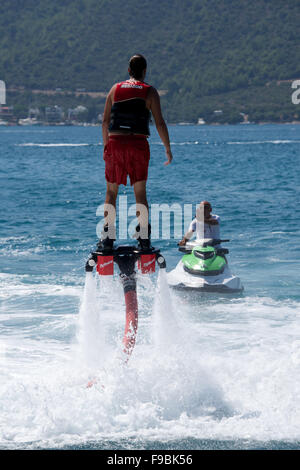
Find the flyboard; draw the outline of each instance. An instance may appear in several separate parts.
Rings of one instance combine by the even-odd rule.
[[[110,276],[114,275],[115,265],[118,265],[120,278],[123,287],[126,311],[125,328],[123,340],[124,352],[128,360],[133,350],[135,344],[138,326],[138,313],[137,286],[136,265],[142,274],[149,274],[154,273],[156,264],[162,269],[166,269],[166,262],[159,249],[152,247],[148,249],[141,249],[136,246],[126,245],[120,245],[113,248],[109,248],[102,249],[98,246],[96,250],[90,254],[85,267],[86,272],[92,272],[95,267],[99,276]]]

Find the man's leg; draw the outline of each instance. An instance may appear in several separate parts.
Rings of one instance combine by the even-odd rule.
[[[148,211],[149,211],[146,192],[146,180],[136,182],[133,186],[135,195],[136,203],[136,215],[139,221],[139,237],[143,240],[150,240],[149,225],[149,215]]]
[[[107,188],[106,193],[105,204],[109,204],[115,207],[116,207],[116,201],[118,193],[119,186],[117,183],[113,183],[107,182]],[[104,216],[106,217],[107,216],[104,212]]]
[[[139,181],[133,184],[135,185],[133,185],[136,201],[136,203],[142,204],[146,206],[148,211],[148,205],[146,191],[146,182],[145,180],[143,181]]]
[[[112,243],[111,240],[115,240],[116,238],[115,222],[116,216],[116,203],[118,192],[119,185],[115,183],[111,183],[107,182],[107,186],[106,195],[104,206],[104,231],[102,236],[102,240],[106,240],[107,247],[112,247]]]

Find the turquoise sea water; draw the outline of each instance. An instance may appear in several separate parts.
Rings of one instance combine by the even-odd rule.
[[[300,241],[299,179],[300,169],[300,128],[296,125],[240,125],[236,126],[169,126],[174,158],[172,165],[164,167],[164,150],[154,128],[150,139],[151,153],[148,187],[149,204],[196,204],[205,198],[213,204],[213,212],[221,216],[221,236],[230,239],[228,260],[233,271],[242,279],[246,291],[239,297],[204,296],[170,293],[169,323],[176,322],[176,333],[163,328],[155,312],[157,276],[139,278],[139,329],[136,347],[127,368],[121,366],[118,359],[124,325],[124,309],[122,293],[117,277],[96,285],[96,317],[89,317],[88,306],[82,307],[85,278],[84,265],[90,251],[97,243],[96,227],[102,216],[95,213],[105,197],[104,161],[100,127],[0,127],[1,191],[0,239],[0,448],[165,449],[258,449],[300,448],[300,286],[299,275]],[[179,260],[176,239],[172,236],[152,244],[160,247],[167,261],[167,270],[173,269]],[[120,188],[120,196],[127,196],[128,206],[135,202],[130,185]],[[94,374],[99,378],[98,385],[88,389],[84,385]],[[135,219],[131,213],[128,223]]]

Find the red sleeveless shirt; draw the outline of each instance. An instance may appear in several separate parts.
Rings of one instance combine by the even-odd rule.
[[[148,92],[151,86],[143,82],[127,80],[119,83],[117,83],[114,94],[114,102],[111,111],[109,130],[110,132],[121,131],[126,131],[132,134],[140,134],[148,136],[150,135],[150,130],[149,126],[150,118],[150,112],[146,105],[146,100]]]
[[[117,83],[114,95],[114,102],[123,101],[138,98],[146,100],[148,92],[151,86],[143,82],[137,81],[134,82],[129,80]]]

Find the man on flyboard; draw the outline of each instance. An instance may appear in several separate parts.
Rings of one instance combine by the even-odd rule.
[[[151,229],[148,216],[148,205],[146,191],[146,186],[150,153],[148,138],[150,134],[149,125],[151,112],[159,135],[165,148],[167,160],[164,165],[170,164],[173,158],[170,145],[168,130],[162,114],[159,95],[156,89],[144,81],[146,76],[147,64],[146,60],[142,55],[137,54],[130,58],[128,70],[130,79],[113,85],[107,97],[103,116],[102,129],[104,150],[105,174],[107,186],[104,211],[105,223],[99,245],[101,249],[111,250],[116,237],[115,222],[115,210],[118,191],[120,184],[126,185],[128,175],[133,186],[136,202],[136,214],[139,220],[135,235],[141,250],[147,250],[150,246],[150,235]]]

